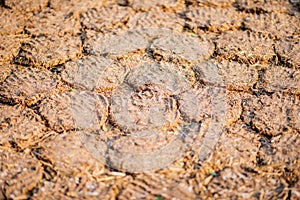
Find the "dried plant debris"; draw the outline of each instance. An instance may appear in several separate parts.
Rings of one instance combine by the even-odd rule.
[[[294,37],[299,36],[300,32],[300,29],[298,25],[300,23],[300,19],[294,16],[278,13],[267,13],[265,14],[259,14],[249,15],[249,16],[245,18],[244,25],[245,28],[257,32],[262,33],[266,35],[270,35],[274,37],[285,38],[290,37]],[[287,22],[289,23],[284,23]]]
[[[43,98],[48,95],[55,91],[55,87],[57,83],[57,79],[50,71],[37,69],[38,68],[24,68],[20,70],[15,70],[12,74],[8,76],[5,80],[0,86],[0,97],[2,101],[9,103],[26,103],[27,105],[31,105],[35,104]]]
[[[286,63],[286,65],[294,68],[298,70],[300,69],[300,39],[287,39],[285,40],[280,40],[276,42],[275,47],[275,51],[279,57],[282,62]]]
[[[300,103],[299,96],[295,96],[286,94],[278,93],[274,93],[272,96],[262,95],[258,97],[249,98],[244,100],[243,107],[243,120],[248,124],[261,133],[274,136],[284,133],[285,134],[291,133],[295,134],[299,133],[300,127],[299,115],[300,113]]]
[[[185,1],[189,4],[203,6],[216,7],[220,7],[222,8],[227,7],[233,4],[234,2],[234,0],[187,0]]]
[[[80,21],[78,16],[75,16],[75,14],[71,12],[55,12],[48,8],[40,12],[36,12],[31,18],[26,21],[26,31],[31,35],[35,36],[44,35],[58,35],[71,34],[75,35],[79,33],[80,33],[80,27],[81,29]]]
[[[29,196],[31,191],[37,186],[39,182],[42,178],[43,170],[41,164],[30,156],[24,153],[20,152],[17,153],[7,149],[0,149],[0,175],[1,173],[0,186],[1,189],[0,196],[1,199],[27,199]]]
[[[258,154],[258,159],[261,165],[266,166],[271,165],[280,165],[284,168],[284,165],[290,169],[297,166],[300,159],[300,141],[299,134],[281,134],[279,135],[270,139],[264,138],[261,139],[262,146]]]
[[[269,199],[280,198],[284,199],[288,197],[289,193],[288,186],[287,182],[278,174],[269,175],[264,173],[260,174],[255,173],[255,170],[252,174],[247,171],[247,167],[234,166],[232,167],[224,167],[209,183],[206,187],[206,193],[204,193],[204,198],[230,199],[256,199],[257,197],[265,199]]]
[[[17,11],[0,7],[0,19],[1,17],[0,24],[0,35],[19,34],[23,32],[24,30],[26,19],[30,18],[31,17],[30,14],[25,15]]]
[[[223,57],[229,60],[235,60],[244,62],[249,63],[258,63],[256,62],[266,63],[272,59],[276,55],[273,49],[274,41],[261,34],[257,34],[247,31],[246,32],[242,31],[237,31],[235,32],[225,33],[220,36],[216,41],[217,53]]]
[[[209,84],[214,83],[221,86],[226,86],[227,89],[232,90],[238,90],[243,91],[250,90],[258,80],[258,74],[255,68],[250,65],[245,64],[241,64],[237,62],[231,61],[232,62],[224,61],[219,62],[211,60],[209,61],[194,65],[193,68],[196,74],[196,79],[200,82],[207,83]],[[217,78],[211,75],[216,73],[218,72],[223,81],[218,83],[215,79]],[[221,80],[218,77],[217,79]]]
[[[131,14],[132,16],[133,10],[128,7],[111,6],[107,7],[102,7],[98,9],[93,8],[89,9],[85,12],[84,12],[80,15],[81,21],[82,24],[85,29],[89,29],[97,31],[104,31],[108,32],[113,29],[121,29],[124,25],[124,24],[128,19]]]
[[[279,66],[266,66],[266,67],[263,74],[261,75],[261,79],[258,83],[257,87],[271,93],[276,92],[285,92],[299,95],[300,93],[300,71]]]
[[[69,62],[65,65],[65,69],[62,74],[62,79],[70,84],[76,88],[82,87],[90,90],[107,91],[115,88],[118,84],[122,82],[125,76],[126,70],[121,64],[117,63],[113,60],[102,57],[93,56],[89,56],[77,60],[73,62]]]
[[[174,198],[181,199],[195,199],[196,197],[192,189],[185,181],[168,179],[162,175],[158,174],[149,174],[145,175],[138,175],[134,180],[130,182],[124,190],[123,190],[118,198],[124,200],[129,198],[138,199],[176,199]]]
[[[18,55],[14,58],[14,62],[21,65],[26,66],[42,66],[40,67],[50,68],[60,64],[62,64],[71,59],[75,59],[80,55],[81,51],[81,41],[78,37],[74,37],[68,34],[62,36],[55,35],[47,36],[40,36],[23,43],[22,44],[19,50]]]
[[[173,13],[166,13],[162,11],[158,10],[156,11],[144,12],[138,13],[135,15],[131,16],[126,24],[130,29],[147,28],[157,27],[162,28],[166,28],[174,30],[181,32],[183,29],[185,23],[183,19]]]
[[[38,139],[44,135],[47,129],[43,124],[41,117],[33,112],[33,111],[22,106],[16,105],[18,106],[9,106],[0,104],[0,130],[1,134],[0,145],[7,145],[11,143],[22,149],[33,145],[38,142]]]
[[[41,180],[38,189],[32,191],[31,199],[35,200],[44,199],[64,199],[68,200],[77,199],[88,199],[97,200],[100,196],[102,200],[103,199],[107,199],[116,198],[116,194],[117,186],[114,185],[115,183],[113,180],[120,177],[116,177],[107,175],[100,178],[95,180],[95,176],[90,176],[85,173],[80,173],[82,174],[58,176],[53,180]],[[95,170],[95,174],[100,172],[99,170]],[[115,189],[110,189],[115,187]]]
[[[202,7],[196,8],[191,6],[189,10],[186,14],[187,22],[188,27],[192,30],[197,33],[201,33],[204,30],[206,30],[219,33],[221,32],[225,32],[231,30],[235,30],[242,26],[243,19],[243,15],[242,13],[235,10],[235,9],[231,7],[223,9],[224,8]]]
[[[236,3],[239,8],[248,12],[283,12],[281,13],[286,12],[290,10],[290,5],[289,1],[283,0],[258,0],[254,1],[242,0],[237,0]]]

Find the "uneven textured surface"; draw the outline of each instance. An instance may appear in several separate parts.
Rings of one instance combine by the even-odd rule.
[[[223,34],[216,40],[217,50],[218,54],[224,55],[227,59],[232,59],[248,63],[264,62],[268,62],[275,54],[273,49],[274,41],[261,34],[258,34],[247,31],[239,31],[233,32]]]
[[[51,72],[45,70],[41,70],[34,68],[24,68],[21,70],[17,70],[10,74],[0,86],[0,97],[2,101],[9,103],[20,103],[22,102],[28,104],[28,105],[36,103],[47,95],[54,91],[56,84],[57,80],[56,76],[51,74]]]
[[[80,52],[81,42],[78,37],[73,37],[70,35],[64,35],[62,38],[57,35],[52,35],[50,36],[38,36],[37,38],[24,42],[19,49],[18,53],[14,59],[14,63],[26,66],[32,66],[32,65],[45,67],[48,68],[61,64],[71,59],[75,59],[76,57],[80,55],[81,51]]]
[[[231,30],[234,30],[240,27],[242,23],[243,19],[243,13],[238,12],[233,8],[232,7],[224,9],[220,8],[206,7],[195,8],[191,6],[189,10],[186,14],[186,16],[188,20],[188,24],[190,28],[196,32],[198,32],[202,30],[206,30],[214,32],[223,32]]]
[[[300,63],[299,46],[300,0],[294,0],[109,0],[67,0],[6,0],[0,2],[0,199],[143,199],[156,200],[181,199],[300,199]]]

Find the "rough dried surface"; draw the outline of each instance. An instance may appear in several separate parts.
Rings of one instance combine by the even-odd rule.
[[[30,191],[38,185],[39,181],[42,177],[43,171],[41,165],[37,160],[32,158],[31,156],[21,152],[15,152],[10,149],[0,149],[0,160],[1,158],[0,167],[0,189],[1,187],[0,196],[1,199],[27,199],[30,195]]]
[[[300,199],[300,159],[299,60],[299,38],[300,0],[294,0],[144,0],[23,0],[1,0],[0,5],[0,199],[148,199],[152,200],[175,199]]]
[[[87,29],[91,29],[97,31],[108,31],[113,29],[121,29],[124,23],[129,17],[132,12],[131,8],[126,7],[112,6],[113,7],[109,7],[98,9],[90,9],[86,12],[81,14],[81,17],[80,15],[82,25]],[[116,15],[111,15],[111,13],[119,13]]]
[[[4,36],[0,36],[0,62],[8,62],[12,60],[18,53],[18,49],[20,48],[22,42],[28,40],[26,37],[18,36],[14,36],[8,37]]]
[[[171,35],[167,35],[158,39],[154,40],[150,47],[150,52],[151,50],[155,57],[162,57],[163,60],[170,61],[175,60],[176,62],[183,60],[193,63],[205,60],[210,57],[209,56],[213,54],[214,50],[214,45],[208,40],[204,39],[194,38],[189,35],[175,34]],[[179,44],[175,46],[174,44]]]
[[[6,63],[0,62],[0,84],[8,77],[13,69],[13,66],[8,63]]]
[[[30,17],[14,10],[6,9],[2,7],[0,7],[0,19],[1,17],[0,24],[0,35],[17,34],[19,34],[24,30],[25,24],[26,19]]]
[[[289,10],[290,6],[290,5],[289,1],[283,0],[258,0],[254,1],[242,0],[237,0],[236,2],[239,8],[249,12],[285,12]]]
[[[47,7],[48,1],[46,0],[26,0],[19,2],[21,1],[15,0],[9,0],[4,2],[7,4],[4,4],[14,10],[21,12],[27,13],[29,12],[41,10]]]
[[[53,169],[65,175],[77,174],[83,171],[88,167],[91,168],[86,172],[93,172],[94,169],[96,174],[96,170],[101,170],[100,163],[96,161],[86,149],[81,142],[80,138],[76,134],[75,132],[69,132],[64,134],[56,135],[48,139],[48,141],[45,141],[42,148],[36,149],[36,152],[34,152],[37,156],[42,157],[50,164]],[[61,151],[57,151],[57,149],[61,149]]]
[[[243,14],[239,12],[237,12],[234,8],[230,7],[225,9],[208,7],[203,7],[197,8],[191,7],[189,11],[185,14],[188,20],[188,27],[197,33],[202,31],[200,30],[206,30],[214,32],[223,32],[231,30],[234,30],[240,27],[242,23],[243,19]]]
[[[24,68],[20,70],[16,70],[8,76],[5,80],[0,86],[0,97],[2,101],[9,103],[25,103],[29,105],[37,103],[41,99],[55,90],[56,83],[58,78],[50,72],[46,70],[42,70],[35,68]]]
[[[180,0],[155,0],[151,1],[143,0],[130,0],[126,3],[129,5],[134,9],[136,10],[140,10],[145,11],[149,10],[153,8],[160,7],[166,9],[173,9],[176,11],[178,11],[183,8],[183,5],[184,1]]]
[[[261,77],[261,79],[258,83],[258,88],[260,88],[269,92],[286,92],[296,94],[300,94],[300,71],[298,70],[291,69],[278,66],[271,66],[273,67],[266,66],[266,68],[264,72]]]
[[[267,62],[272,59],[275,54],[273,49],[274,41],[261,34],[257,34],[247,31],[246,32],[238,31],[236,32],[232,32],[223,34],[216,40],[217,49],[217,53],[224,56],[228,59],[232,59],[248,63]]]
[[[41,117],[33,112],[32,110],[25,108],[21,106],[13,106],[15,107],[0,104],[0,111],[1,115],[0,122],[0,130],[1,134],[0,145],[7,145],[10,143],[21,148],[25,148],[34,144],[38,142],[38,141],[42,136],[46,135],[45,131],[47,130],[42,121]]]
[[[300,46],[299,44],[300,40],[298,39],[289,39],[285,40],[279,40],[275,45],[275,51],[278,55],[281,60],[288,66],[292,66],[292,67],[297,69],[298,71],[300,68]]]
[[[226,7],[232,4],[233,2],[234,4],[234,0],[186,0],[186,2],[188,2],[190,4],[202,6],[206,6],[219,7]]]
[[[213,75],[209,76],[210,73],[214,73],[218,72],[224,81],[225,84],[228,89],[235,90],[243,90],[245,91],[251,89],[253,86],[258,80],[258,74],[255,68],[250,66],[246,64],[241,64],[237,62],[229,62],[225,61],[219,62],[214,61],[209,61],[207,62],[201,63],[194,66],[193,69],[195,71],[197,80],[201,82],[205,82],[210,83],[215,82],[216,77],[212,76]],[[217,83],[220,84],[224,84],[222,83]]]
[[[300,32],[300,29],[298,25],[296,25],[300,23],[300,19],[294,16],[286,15],[278,13],[273,13],[269,14],[261,14],[249,15],[251,16],[245,18],[245,23],[244,21],[245,28],[252,30],[256,32],[262,33],[266,35],[269,35],[282,38],[297,36],[299,36]],[[290,23],[283,23],[287,21]]]
[[[122,82],[125,76],[126,69],[120,64],[115,62],[111,59],[107,59],[103,57],[90,56],[78,60],[74,62],[69,62],[65,65],[65,69],[62,74],[63,80],[73,85],[73,87],[83,87],[87,89],[92,90],[106,91],[115,88],[118,84]]]
[[[73,37],[70,35],[65,35],[61,37],[57,36],[58,35],[52,36],[40,36],[36,38],[23,43],[22,44],[17,55],[14,60],[15,63],[26,66],[40,66],[44,67],[49,68],[56,65],[62,64],[68,60],[76,58],[81,52],[81,40],[77,37]]]
[[[171,13],[166,13],[158,10],[155,13],[151,12],[147,12],[137,13],[137,14],[130,17],[126,25],[131,29],[144,28],[158,27],[163,28],[167,28],[179,31],[183,30],[184,22],[185,21],[176,15],[177,14]]]
[[[299,102],[299,96],[288,95],[279,93],[274,93],[272,96],[262,95],[257,98],[250,98],[246,100],[243,104],[243,118],[245,122],[262,133],[275,136],[281,133],[286,133],[284,134],[293,133],[299,133],[300,125],[299,117],[300,111]]]
[[[66,93],[52,96],[44,100],[39,106],[39,112],[47,121],[47,122],[52,129],[58,132],[61,132],[71,130],[75,128],[90,128],[85,126],[89,123],[88,118],[93,118],[90,116],[85,116],[84,114],[88,115],[92,113],[94,108],[98,108],[96,118],[98,118],[101,123],[98,124],[100,125],[106,120],[107,110],[106,100],[101,97],[103,102],[98,102],[98,96],[91,93],[81,93],[70,91],[70,93]],[[86,125],[85,122],[80,118],[84,118],[86,121]]]
[[[44,35],[63,35],[68,33],[71,34],[78,34],[80,31],[80,24],[79,17],[74,14],[75,13],[69,12],[56,12],[48,8],[40,12],[36,12],[33,17],[27,20],[26,25],[26,31],[35,36]]]

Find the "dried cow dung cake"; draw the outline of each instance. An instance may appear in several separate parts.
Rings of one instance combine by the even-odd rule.
[[[231,59],[248,63],[255,63],[259,62],[266,63],[272,59],[275,54],[273,49],[274,41],[261,34],[258,34],[247,31],[235,31],[237,32],[232,32],[221,34],[216,41],[217,51],[218,54],[223,56],[227,59],[231,60]]]
[[[21,152],[15,152],[11,150],[5,149],[0,149],[0,175],[1,173],[0,186],[1,189],[0,194],[0,199],[25,199],[29,197],[31,192],[38,184],[41,179],[42,179],[43,171],[41,164],[37,160],[26,154]]]
[[[83,87],[89,90],[93,90],[106,91],[115,88],[118,84],[122,82],[125,76],[126,71],[124,67],[120,64],[112,60],[103,57],[91,56],[86,57],[82,58],[75,61],[66,63],[65,68],[62,74],[62,79],[67,82],[71,84],[74,88]]]
[[[101,41],[94,47],[94,51],[98,54],[105,56],[112,57],[122,57],[129,53],[129,52],[140,51],[144,51],[148,46],[149,41],[147,40],[146,35],[143,31],[131,31],[130,29],[130,31],[116,35],[114,35],[110,37],[105,40]]]
[[[180,34],[174,34],[162,36],[154,40],[149,48],[149,50],[153,53],[154,57],[160,57],[166,61],[175,61],[179,62],[186,61],[192,63],[200,62],[210,57],[213,53],[215,49],[214,44],[210,41],[204,38],[194,38],[188,35]]]
[[[253,1],[245,0],[237,0],[236,3],[239,8],[248,12],[285,12],[289,10],[290,9],[290,5],[289,1],[283,0],[257,0]]]
[[[51,94],[55,89],[57,82],[57,77],[53,75],[50,71],[33,68],[24,68],[20,70],[16,70],[8,76],[5,80],[0,86],[0,97],[2,101],[9,103],[25,103],[28,105],[36,104],[40,100],[47,95]]]
[[[64,133],[63,133],[50,138],[44,142],[42,147],[38,149],[37,154],[49,162],[49,165],[60,174],[65,176],[76,175],[83,172],[89,168],[91,174],[93,171],[99,173],[101,169],[101,163],[97,162],[92,156],[86,149],[82,143],[80,139],[75,132],[69,131]]]
[[[300,103],[299,96],[295,96],[287,94],[275,93],[271,96],[264,95],[247,99],[243,103],[243,115],[242,117],[245,122],[250,125],[261,133],[269,135],[274,136],[278,135],[282,133],[287,134],[297,134],[300,129],[299,112],[300,114]]]
[[[300,71],[298,70],[290,69],[285,67],[277,66],[266,66],[264,72],[261,76],[261,81],[258,82],[258,87],[263,89],[269,92],[285,92],[299,95],[300,93]]]
[[[287,39],[285,40],[284,39],[277,41],[275,44],[275,51],[278,55],[281,61],[283,61],[287,65],[292,67],[298,70],[300,69],[300,39]]]
[[[220,62],[212,61],[207,61],[193,66],[193,70],[195,71],[196,75],[196,79],[201,82],[205,82],[209,83],[215,81],[208,78],[212,77],[214,79],[216,78],[212,76],[208,77],[205,77],[205,75],[217,71],[224,80],[227,89],[236,90],[242,90],[240,91],[250,90],[258,80],[258,74],[255,68],[250,65],[245,64],[241,64],[237,62],[231,61],[232,62],[224,61]]]
[[[41,66],[46,68],[50,68],[60,64],[64,63],[68,60],[77,58],[81,52],[81,43],[80,38],[67,34],[63,36],[54,35],[48,36],[39,36],[23,43],[19,50],[18,55],[14,58],[14,62],[21,65],[28,66]]]
[[[53,95],[43,100],[39,107],[39,112],[47,121],[50,127],[54,130],[58,132],[68,131],[77,128],[89,128],[90,124],[96,124],[100,126],[105,122],[107,114],[107,102],[106,98],[100,95],[95,94],[86,92],[76,93],[78,92],[71,92],[73,93],[68,93]],[[84,111],[82,111],[81,107],[84,107]],[[85,120],[81,120],[82,116]],[[96,108],[97,113],[94,113]],[[84,113],[88,113],[85,116]]]
[[[98,9],[92,8],[88,9],[87,11],[80,14],[81,24],[87,29],[89,29],[97,31],[106,31],[108,32],[114,28],[112,27],[122,27],[129,17],[133,13],[132,9],[128,7],[110,6],[108,7],[102,7]]]
[[[22,42],[23,42],[29,39],[26,37],[18,36],[14,36],[14,35],[9,37],[0,35],[0,62],[9,62],[18,54],[18,50],[20,47]]]
[[[19,105],[15,106],[9,106],[0,104],[0,133],[1,131],[0,138],[0,145],[6,145],[11,142],[20,148],[25,148],[35,144],[38,140],[40,138],[44,135],[47,129],[44,125],[40,116],[36,114],[31,110]]]
[[[87,99],[73,99],[74,108],[77,114],[73,116],[81,129],[78,133],[85,145],[96,158],[110,167],[124,171],[135,172],[150,171],[164,167],[180,156],[185,147],[185,143],[192,143],[202,127],[200,121],[207,116],[211,116],[212,125],[208,127],[208,132],[203,137],[203,145],[200,150],[199,156],[202,160],[210,153],[210,149],[217,141],[224,122],[225,108],[225,89],[209,87],[201,92],[200,88],[193,88],[189,75],[184,68],[171,62],[178,59],[183,65],[200,62],[209,57],[214,52],[214,46],[210,41],[174,32],[169,29],[157,28],[132,30],[118,34],[100,42],[97,48],[98,58],[88,56],[77,61],[80,68],[87,69],[82,71],[78,70],[74,78],[77,82],[79,91],[89,90],[102,92],[98,90],[99,84],[104,80],[100,80],[103,68],[109,67],[112,60],[119,61],[138,54],[144,62],[136,62],[137,66],[132,66],[126,74],[125,78],[116,84],[109,93],[110,94],[107,120],[99,127],[99,121],[91,108],[93,104],[88,104],[86,109],[84,104]],[[149,63],[141,55],[157,60]],[[209,74],[217,79],[218,71]],[[99,113],[106,113],[101,109],[94,109]],[[194,107],[205,108],[205,109],[193,109]],[[222,82],[221,76],[217,82]],[[204,97],[210,98],[204,101]],[[87,124],[79,124],[86,121]]]
[[[158,27],[161,28],[166,28],[181,32],[183,29],[185,23],[183,19],[173,13],[168,13],[158,10],[153,11],[137,13],[137,14],[130,17],[126,25],[131,29],[146,28]]]
[[[65,34],[71,34],[70,37],[73,35],[79,34],[81,26],[80,25],[80,21],[78,16],[75,16],[75,14],[71,12],[70,13],[60,12],[59,11],[55,12],[48,8],[38,12],[34,13],[34,15],[26,21],[26,31],[35,36],[46,35],[59,35],[63,36]]]
[[[214,32],[225,32],[230,30],[234,30],[238,29],[241,25],[243,21],[243,14],[242,14],[231,7],[227,8],[223,8],[203,7],[196,8],[194,7],[190,7],[190,8],[186,14],[187,19],[188,19],[187,23],[188,27],[197,33],[201,33],[201,31],[206,30]]]
[[[259,152],[258,153],[258,158],[261,163],[265,165],[270,165],[280,163],[285,164],[287,168],[291,169],[291,170],[299,165],[297,162],[299,161],[300,157],[300,141],[299,134],[281,134],[275,137],[272,137],[272,141],[270,142],[266,140],[264,145],[262,145]]]
[[[5,2],[5,5],[10,8],[19,12],[23,12],[24,14],[35,11],[39,11],[47,7],[48,1],[46,0],[25,0],[21,1],[15,0],[9,0]]]
[[[285,39],[284,38],[296,36],[299,36],[300,32],[300,27],[297,25],[300,23],[300,19],[294,16],[278,13],[267,13],[263,14],[257,14],[251,15],[245,18],[244,23],[245,28],[249,29],[256,32],[262,33],[266,35],[269,35]]]
[[[8,9],[5,8],[0,6],[0,35],[19,34],[23,32],[25,25],[26,19],[30,18],[31,16],[30,17],[31,14],[24,15],[24,14],[14,10]]]
[[[245,166],[253,168],[257,166],[257,154],[259,153],[261,144],[260,142],[261,136],[254,131],[250,129],[240,120],[239,120],[229,125],[226,131],[222,135],[219,140],[219,145],[217,146],[211,159],[211,163],[220,169],[237,164],[237,163],[241,163],[245,164]],[[239,95],[240,99],[242,95]]]

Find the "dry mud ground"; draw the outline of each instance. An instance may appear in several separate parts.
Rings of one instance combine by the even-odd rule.
[[[81,1],[73,0],[7,0],[0,8],[0,199],[215,199],[300,199],[300,27],[300,0],[152,0]],[[110,130],[128,132],[161,126],[160,120],[172,121],[171,125],[163,125],[167,129],[171,129],[190,117],[205,125],[211,118],[209,105],[214,97],[207,95],[206,87],[222,88],[225,92],[226,108],[223,133],[208,156],[199,160],[199,149],[196,145],[183,153],[176,161],[155,171],[134,173],[134,169],[141,170],[139,163],[132,163],[132,168],[113,161],[106,166],[92,155],[85,147],[77,133],[78,129],[71,113],[72,97],[76,92],[75,84],[81,84],[99,95],[100,125],[109,138],[116,133]],[[185,78],[199,105],[191,103],[187,92],[182,106],[151,116],[151,111],[146,121],[135,123],[129,120],[145,119],[143,113],[129,113],[126,108],[134,109],[136,104],[166,106],[167,99],[174,96],[161,97],[170,91],[176,93],[174,88],[180,88],[183,82],[174,79],[176,70]],[[147,66],[154,71],[150,81],[160,81],[162,76],[154,70],[167,71],[166,77],[170,83],[158,87],[146,86],[134,104],[123,107],[117,104],[147,74]],[[114,146],[140,152],[156,148],[146,144],[141,148],[126,144],[126,136]],[[222,82],[212,81],[205,74],[206,69],[216,71],[222,78]],[[168,67],[157,67],[154,62],[168,63],[173,67],[170,74]],[[175,113],[180,113],[180,118],[174,118]],[[185,45],[180,46],[180,41],[186,41]],[[162,28],[168,33],[159,33]],[[136,67],[145,64],[146,68]]]

